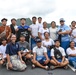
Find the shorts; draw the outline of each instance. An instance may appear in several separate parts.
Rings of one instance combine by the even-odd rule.
[[[37,56],[36,59],[39,63],[43,64],[45,62],[46,58],[43,56]]]
[[[57,59],[58,62],[62,62],[62,59]]]
[[[62,59],[55,59],[59,62],[62,62]]]

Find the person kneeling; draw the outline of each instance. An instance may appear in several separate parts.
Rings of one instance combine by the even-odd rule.
[[[7,44],[6,50],[7,62],[7,69],[17,70],[20,71],[24,71],[26,68],[27,67],[25,63],[22,59],[21,54],[19,50],[19,44],[15,42],[16,40],[16,35],[12,35],[11,38],[11,42]]]
[[[68,61],[67,59],[66,61],[65,55],[66,55],[64,50],[61,46],[60,48],[60,44],[59,40],[56,40],[55,43],[55,47],[51,50],[51,54],[52,58],[50,61],[50,63],[54,65],[55,66],[50,66],[50,69],[54,69],[60,67],[64,67],[66,69],[69,67],[67,66],[69,62]]]
[[[33,63],[32,68],[34,68],[36,66],[40,67],[44,69],[48,70],[48,68],[47,64],[49,63],[49,59],[47,55],[47,49],[46,48],[42,46],[42,45],[41,41],[38,37],[36,41],[37,43],[37,47],[36,45],[33,49],[33,54],[34,54],[32,62]]]

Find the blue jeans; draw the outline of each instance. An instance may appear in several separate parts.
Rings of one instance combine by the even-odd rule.
[[[76,57],[68,57],[69,61],[69,64],[74,67],[76,68]]]
[[[57,59],[58,62],[62,62],[62,59]]]
[[[33,50],[33,49],[36,45],[36,41],[32,38],[31,39],[31,50]]]
[[[75,43],[75,48],[76,46],[76,41]]]
[[[61,41],[61,47],[63,47],[66,53],[66,49],[69,47],[70,41]]]

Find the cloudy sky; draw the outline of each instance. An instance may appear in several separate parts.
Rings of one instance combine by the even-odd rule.
[[[0,0],[0,19],[4,18],[4,17],[8,19],[8,24],[10,24],[10,19],[13,18],[17,18],[15,19],[23,17],[29,18],[27,17],[31,18],[33,16],[37,16],[37,17],[41,16],[43,19],[43,21],[47,21],[49,23],[54,20],[54,22],[55,20],[57,24],[59,24],[59,20],[60,18],[64,18],[66,20],[66,24],[69,25],[72,20],[76,20],[76,0]]]

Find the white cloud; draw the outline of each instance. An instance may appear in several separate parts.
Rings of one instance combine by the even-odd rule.
[[[76,19],[76,7],[75,9],[76,5],[76,0],[0,0],[0,18],[1,20],[4,16],[5,17],[9,19],[9,23],[10,23],[10,19],[14,17],[17,18],[26,17],[30,17],[31,18],[33,16],[38,16],[36,17],[40,16],[43,17],[43,21],[47,20],[45,21],[50,22],[53,20],[54,20],[58,23],[56,24],[59,24],[59,19],[63,17],[66,21],[66,24],[70,24],[71,21]]]

